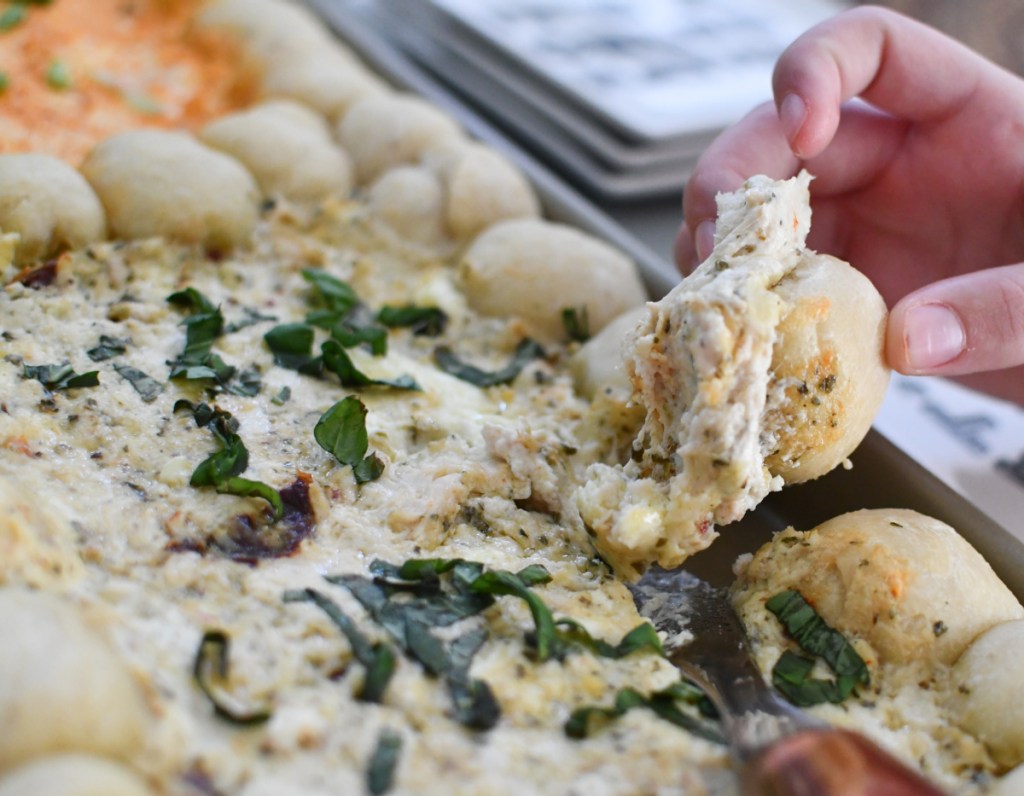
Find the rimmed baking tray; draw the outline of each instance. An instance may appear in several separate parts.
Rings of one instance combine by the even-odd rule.
[[[839,468],[816,481],[789,487],[772,495],[740,522],[719,529],[722,536],[707,550],[693,557],[686,566],[712,581],[724,585],[732,580],[732,565],[738,555],[755,550],[775,532],[790,525],[806,530],[838,514],[864,508],[909,508],[937,518],[957,529],[984,557],[1016,596],[1024,602],[1024,544],[873,429],[851,457],[852,469]],[[398,87],[422,95],[455,116],[471,134],[499,150],[519,164],[535,186],[548,217],[581,228],[621,248],[636,261],[651,297],[660,297],[679,280],[674,268],[546,169],[494,127],[481,119],[373,29],[367,2],[339,2],[335,0],[308,0],[309,5],[374,69]]]

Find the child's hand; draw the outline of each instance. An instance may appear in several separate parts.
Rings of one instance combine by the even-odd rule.
[[[756,109],[714,141],[700,160],[684,192],[684,223],[677,245],[677,262],[686,271],[711,250],[716,192],[733,190],[754,173],[788,178],[805,166],[816,178],[812,185],[813,224],[808,246],[849,261],[871,278],[892,307],[887,342],[888,362],[899,372],[973,377],[958,380],[1024,404],[1024,182],[1024,81],[929,27],[881,8],[863,7],[837,15],[799,37],[780,58],[773,77],[775,102]]]

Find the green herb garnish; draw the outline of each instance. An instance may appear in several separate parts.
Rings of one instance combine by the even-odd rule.
[[[367,786],[369,793],[373,796],[379,796],[391,789],[402,745],[401,736],[393,730],[383,729],[379,736],[367,770]]]
[[[434,360],[442,371],[481,388],[510,383],[517,377],[524,367],[533,360],[545,356],[540,344],[527,337],[518,344],[508,365],[496,371],[485,371],[463,361],[446,346],[438,346],[434,352]]]
[[[392,328],[409,328],[413,334],[423,336],[438,336],[443,333],[449,320],[447,314],[438,307],[423,307],[412,305],[407,305],[396,307],[386,305],[377,312],[377,320],[385,326]]]
[[[18,2],[7,7],[0,16],[0,32],[4,32],[9,31],[21,24],[26,19],[26,10],[24,6]]]
[[[128,340],[105,335],[101,335],[96,346],[85,351],[92,361],[103,361],[125,353],[128,344]]]
[[[588,312],[586,305],[578,307],[564,307],[561,314],[562,321],[568,337],[571,341],[580,342],[585,342],[591,337],[590,333]]]
[[[198,427],[208,427],[221,445],[220,449],[208,457],[195,468],[190,479],[190,485],[194,487],[213,486],[218,493],[234,495],[240,497],[254,497],[261,498],[269,503],[276,521],[284,515],[284,505],[280,493],[275,489],[261,482],[238,477],[248,466],[249,457],[247,449],[238,433],[238,421],[229,413],[203,403],[195,405],[186,400],[178,400],[172,410],[176,412],[183,408],[190,409]]]
[[[345,636],[349,643],[354,657],[365,667],[366,673],[362,687],[356,697],[362,701],[379,703],[394,670],[395,662],[394,652],[384,643],[373,643],[365,637],[355,624],[334,601],[315,589],[308,588],[303,590],[285,592],[284,602],[312,602],[324,611]]]
[[[229,678],[229,654],[230,638],[225,632],[217,630],[208,630],[203,635],[196,653],[193,666],[193,674],[196,684],[211,702],[217,715],[237,725],[250,726],[266,722],[272,715],[270,709],[245,709],[232,704],[233,700],[227,689],[227,682]]]
[[[334,456],[341,464],[351,466],[357,483],[363,483],[377,479],[382,474],[384,465],[376,454],[367,455],[368,445],[368,435],[365,422],[367,411],[365,405],[356,397],[348,396],[335,404],[322,415],[314,428],[314,436],[319,445]]]
[[[115,365],[114,369],[120,376],[129,382],[145,402],[153,402],[164,389],[163,385],[142,371],[130,366]]]
[[[631,687],[618,691],[611,707],[589,706],[575,710],[564,726],[565,733],[570,737],[580,739],[588,737],[597,727],[620,717],[634,708],[643,707],[652,710],[661,718],[700,737],[715,743],[725,744],[725,738],[718,726],[679,709],[678,702],[696,706],[705,719],[718,717],[705,694],[689,682],[681,680],[668,688],[646,697]]]
[[[806,706],[827,702],[840,703],[852,694],[857,685],[869,685],[870,677],[866,664],[849,642],[837,631],[827,625],[797,590],[788,590],[775,595],[766,602],[766,608],[777,616],[787,631],[804,651],[823,659],[837,675],[836,681],[818,679],[810,677],[815,660],[786,650],[773,668],[773,685],[795,705]]]
[[[71,72],[69,67],[66,62],[58,59],[51,62],[48,67],[45,76],[46,83],[51,89],[58,90],[65,90],[70,89],[73,83]]]
[[[213,343],[224,331],[224,320],[220,310],[194,288],[190,287],[167,296],[167,301],[190,313],[182,323],[186,328],[186,340],[183,353],[171,365],[170,379],[203,380],[212,380],[222,387],[234,376],[236,369],[211,350]]]
[[[356,388],[377,386],[405,390],[420,391],[420,387],[412,377],[404,375],[392,380],[372,379],[357,369],[340,343],[333,339],[329,339],[321,345],[322,358],[325,369],[336,374],[339,378],[342,386]]]
[[[314,287],[314,296],[323,306],[307,315],[307,322],[324,329],[330,329],[340,322],[359,305],[358,297],[350,285],[321,270],[305,269],[302,273],[303,278]]]
[[[23,365],[23,377],[37,380],[47,389],[53,391],[98,386],[99,382],[98,371],[90,371],[80,374],[75,373],[71,365],[66,363],[61,365],[56,364],[35,366]]]

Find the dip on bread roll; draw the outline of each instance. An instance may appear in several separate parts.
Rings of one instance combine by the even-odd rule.
[[[671,568],[710,544],[717,534],[713,527],[735,521],[784,484],[816,478],[846,459],[867,432],[887,388],[889,373],[882,356],[887,309],[869,280],[846,263],[804,248],[810,225],[809,173],[779,182],[762,176],[752,177],[738,192],[719,195],[716,243],[710,257],[661,300],[647,305],[647,313],[625,343],[625,363],[636,401],[643,405],[647,418],[633,445],[633,460],[622,466],[592,464],[577,498],[580,512],[602,553],[623,577],[636,578],[653,562]]]

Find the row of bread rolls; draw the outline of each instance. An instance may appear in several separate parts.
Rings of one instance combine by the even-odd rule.
[[[611,247],[580,232],[538,218],[541,204],[528,181],[513,163],[493,149],[469,139],[456,121],[424,99],[395,91],[375,76],[306,9],[282,0],[211,0],[202,9],[194,24],[228,31],[240,38],[248,67],[258,71],[263,99],[259,105],[210,122],[194,136],[183,131],[137,130],[120,133],[98,143],[77,169],[47,154],[0,155],[0,231],[19,235],[14,261],[21,266],[100,240],[162,237],[222,252],[248,243],[266,198],[310,202],[360,193],[376,218],[400,240],[442,255],[466,248],[461,281],[473,308],[486,315],[522,315],[531,334],[546,340],[565,338],[560,312],[567,306],[586,307],[593,332],[646,298],[634,264]]]
[[[153,720],[141,688],[105,637],[102,620],[68,599],[57,595],[13,587],[0,589],[0,728],[0,796],[148,796],[153,793],[143,778],[128,765],[139,756]]]
[[[768,617],[765,601],[787,588],[799,591],[828,625],[836,629],[859,648],[879,689],[909,678],[912,690],[932,676],[950,721],[981,740],[998,766],[1008,769],[1024,764],[1024,679],[1019,664],[1024,655],[1024,607],[994,572],[986,560],[949,525],[911,510],[861,510],[836,517],[804,533],[791,528],[779,533],[742,566],[732,594],[736,608],[757,647],[779,647],[781,628]],[[775,661],[761,661],[769,668]]]

